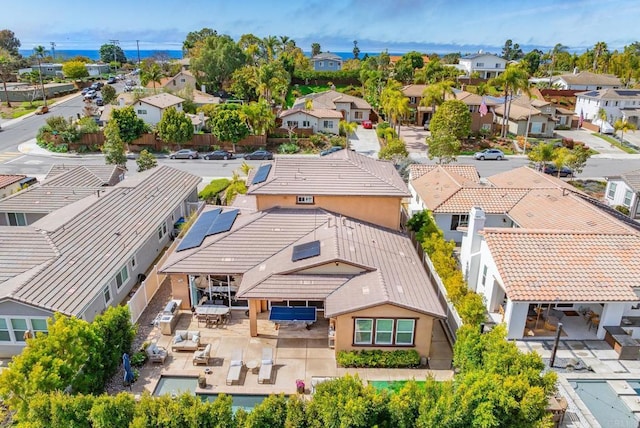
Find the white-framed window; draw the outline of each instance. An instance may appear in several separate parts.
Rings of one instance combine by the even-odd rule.
[[[180,80],[181,83],[185,83],[186,81],[186,79],[182,78]]]
[[[126,265],[116,274],[115,278],[116,288],[119,290],[122,286],[128,280],[129,276],[128,270]]]
[[[333,121],[329,120],[326,120],[322,122],[325,129],[326,128],[332,129],[333,127]]]
[[[307,120],[303,120],[302,125],[303,128],[309,128],[311,127],[310,123],[311,122]]]
[[[313,196],[305,195],[300,195],[302,196],[297,196],[297,204],[314,204],[314,198]]]
[[[110,303],[112,299],[110,285],[107,285],[103,290],[103,295],[105,300],[105,304],[107,305],[110,304]]]
[[[355,119],[363,119],[363,112],[359,111],[355,111],[354,114]]]
[[[394,319],[377,319],[376,324],[375,343],[382,345],[389,345],[393,344],[393,335]]]
[[[158,228],[158,239],[161,240],[164,238],[167,233],[167,227],[166,222],[163,222]]]
[[[485,285],[486,281],[487,274],[488,270],[488,266],[486,265],[483,266],[482,278],[482,282],[481,282],[483,286]]]
[[[486,123],[482,125],[482,129],[485,130],[489,130],[491,129],[491,125],[490,123]]]
[[[627,207],[631,207],[632,192],[631,190],[627,190],[625,193],[624,200],[623,204]]]
[[[12,329],[14,333],[15,340],[20,342],[24,341],[24,336],[27,330],[29,330],[26,319],[18,318],[11,318],[10,321]]]
[[[484,63],[480,62],[477,62],[476,65],[478,67],[484,67]]]
[[[320,67],[323,67],[324,66],[324,62],[322,61],[320,61],[319,64]]]
[[[611,182],[609,185],[609,190],[607,196],[608,198],[613,199],[615,196],[617,185],[617,183]]]
[[[36,319],[32,318],[30,320],[34,337],[39,333],[47,333],[48,331],[47,323],[47,319]]]
[[[12,226],[25,226],[27,225],[25,213],[7,213],[9,225]]]
[[[501,68],[501,64],[500,63],[496,63],[495,66],[496,69]]]
[[[296,121],[287,121],[286,123],[288,128],[294,128],[298,126],[298,122]]]
[[[372,344],[373,336],[373,319],[359,319],[355,319],[354,340],[354,344],[363,345],[368,345]]]
[[[11,337],[6,319],[2,318],[0,318],[0,342],[11,342]]]
[[[411,319],[398,319],[396,323],[396,327],[395,342],[396,345],[413,345],[414,343],[415,324],[415,320]]]
[[[462,214],[460,215],[452,215],[451,223],[451,227],[450,230],[454,231],[459,227],[467,227],[468,225],[469,214]]]
[[[138,109],[137,112],[137,114],[141,115],[145,115],[147,114],[147,110],[145,109]]]

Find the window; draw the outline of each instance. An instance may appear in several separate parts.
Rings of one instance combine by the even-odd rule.
[[[354,114],[355,115],[355,119],[363,119],[363,112],[359,111],[355,111]]]
[[[105,303],[106,304],[108,305],[111,301],[112,300],[111,296],[111,292],[110,287],[108,284],[104,289],[103,292]]]
[[[371,344],[372,340],[373,320],[371,319],[356,319],[355,321],[354,344]]]
[[[484,286],[486,282],[487,273],[488,269],[488,266],[486,265],[483,266],[482,281],[482,285]]]
[[[329,64],[329,67],[331,67],[333,66],[333,62],[329,62],[328,66]]]
[[[324,128],[328,128],[331,129],[333,128],[333,121],[326,120],[322,122],[324,123],[323,124]]]
[[[409,319],[401,319],[397,320],[395,340],[395,345],[413,345],[414,341],[414,336],[415,320]]]
[[[376,319],[376,329],[375,344],[387,344],[389,345],[393,343],[393,325],[394,323],[392,319]]]
[[[180,80],[181,83],[185,83],[186,81],[186,79],[182,78]]]
[[[480,67],[484,67],[484,63],[479,62],[475,64],[477,65],[475,66]]]
[[[177,84],[176,80],[174,80],[172,81],[173,85],[174,86],[178,85]]]
[[[166,222],[163,222],[158,228],[158,236],[159,240],[162,240],[167,233],[167,229]]]
[[[26,319],[11,319],[11,326],[14,332],[14,336],[16,341],[24,341],[24,336],[26,332],[29,328],[28,328]]]
[[[624,204],[626,207],[630,207],[631,204],[632,194],[631,190],[627,190],[625,193],[624,200]]]
[[[288,128],[294,128],[298,126],[298,122],[296,121],[287,121],[286,124]]]
[[[322,61],[320,61],[319,64],[320,67],[323,67],[324,66],[324,62]]]
[[[409,97],[409,103],[412,104],[417,104],[417,102],[416,97]]]
[[[609,105],[609,101],[605,101],[605,106],[608,106]]]
[[[32,331],[34,334],[39,333],[45,333],[48,331],[47,324],[47,320],[45,319],[31,319]]]
[[[145,115],[147,114],[147,110],[139,109],[137,110],[137,114],[141,115]]]
[[[451,227],[450,230],[456,231],[455,230],[459,227],[464,227],[468,226],[468,214],[464,214],[462,215],[452,215],[451,223]]]
[[[306,120],[305,120],[301,123],[303,123],[302,127],[305,128],[310,128],[310,121]]]
[[[297,204],[314,204],[314,197],[312,196],[297,196]]]
[[[4,318],[0,318],[0,342],[10,342],[11,338],[6,320]]]
[[[609,184],[609,188],[608,195],[607,193],[608,198],[613,199],[615,196],[617,185],[617,183],[612,182]]]
[[[501,68],[500,64],[498,63],[496,63],[495,66],[496,69]]]
[[[128,280],[129,276],[127,266],[124,266],[121,270],[121,271],[116,274],[115,279],[117,289],[119,290],[122,286]]]
[[[485,130],[489,130],[491,129],[491,125],[490,123],[486,123],[482,125],[482,129]]]
[[[27,225],[26,221],[26,217],[24,213],[8,213],[9,225],[14,226],[25,226]]]

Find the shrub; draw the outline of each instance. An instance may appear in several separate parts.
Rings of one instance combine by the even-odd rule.
[[[347,138],[342,136],[337,136],[333,135],[329,139],[330,146],[339,146],[345,148],[347,147]]]
[[[226,189],[230,185],[230,180],[223,178],[219,178],[211,181],[199,194],[199,198],[208,202],[215,203],[218,199],[218,195]]]
[[[420,356],[416,350],[395,350],[391,351],[373,350],[349,351],[339,351],[336,358],[337,362],[340,367],[358,368],[398,368],[417,367],[420,363]]]
[[[319,134],[312,134],[309,138],[310,141],[313,146],[317,148],[319,147],[323,147],[325,145],[326,141],[326,140],[323,135]]]
[[[293,154],[299,152],[300,148],[298,144],[292,143],[283,143],[285,144],[281,144],[278,148],[278,152],[284,154]]]
[[[143,366],[147,359],[147,355],[146,352],[142,351],[138,351],[133,354],[130,359],[131,366],[135,367],[139,367]]]
[[[623,205],[617,205],[613,208],[621,213],[625,215],[629,215],[630,211],[631,210],[627,207]]]
[[[379,152],[378,157],[381,159],[391,160],[399,158],[403,158],[408,156],[408,152],[405,144],[403,140],[394,138],[389,141]]]

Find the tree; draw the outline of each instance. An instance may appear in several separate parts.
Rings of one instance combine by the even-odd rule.
[[[315,42],[311,44],[311,55],[312,57],[317,55],[321,53],[321,46],[319,43]]]
[[[431,117],[433,118],[437,106],[438,106],[445,102],[447,94],[455,98],[455,93],[452,87],[454,82],[448,81],[441,81],[441,82],[428,85],[423,91],[420,103],[422,106],[431,106]]]
[[[357,40],[354,40],[353,43],[354,46],[352,51],[353,53],[354,59],[359,59],[360,49],[359,49]]]
[[[594,72],[597,72],[599,67],[599,60],[604,56],[610,54],[606,43],[601,41],[594,44],[593,57],[593,66],[592,68]]]
[[[523,52],[518,43],[513,43],[511,39],[508,39],[505,43],[504,47],[502,49],[502,56],[506,61],[514,60],[518,60],[524,57]]]
[[[348,122],[345,120],[340,120],[339,125],[339,135],[343,136],[347,138],[357,130],[358,124],[355,122]]]
[[[3,49],[9,52],[13,57],[20,58],[19,50],[21,43],[19,39],[15,35],[13,31],[6,29],[2,29],[4,30],[0,30],[0,49]]]
[[[191,57],[194,49],[202,42],[207,38],[211,36],[217,36],[217,32],[214,30],[206,27],[198,31],[189,32],[186,37],[185,41],[183,43],[183,54],[186,56]]]
[[[128,107],[112,109],[111,116],[112,121],[116,123],[119,131],[119,136],[127,147],[128,151],[128,145],[143,134],[147,127],[145,123],[142,119],[138,118],[134,110],[133,106],[126,106]]]
[[[232,142],[234,151],[236,143],[249,135],[249,129],[236,106],[230,105],[228,106],[219,106],[215,115],[210,121],[211,133],[217,137],[221,142]]]
[[[606,110],[604,108],[600,108],[597,113],[597,118],[600,119],[599,132],[600,134],[602,131],[603,126],[608,120],[608,118]]]
[[[264,135],[266,134],[275,127],[275,122],[276,116],[275,114],[265,99],[261,99],[257,102],[252,102],[248,104],[244,104],[242,107],[242,112],[253,135]]]
[[[180,146],[193,138],[193,125],[190,118],[186,116],[184,112],[176,110],[176,108],[172,106],[165,110],[160,121],[157,125],[158,136],[165,142],[175,143]]]
[[[103,100],[105,104],[109,104],[116,99],[117,94],[115,88],[111,85],[106,85],[102,87],[101,92]]]
[[[84,63],[76,61],[69,61],[64,63],[62,67],[62,71],[65,77],[71,79],[80,79],[89,76],[89,73]]]
[[[382,147],[378,155],[379,159],[391,160],[395,161],[408,156],[408,152],[404,141],[398,138],[392,138]]]
[[[505,110],[504,112],[502,122],[501,136],[506,137],[508,129],[508,119],[510,111],[510,107],[513,96],[521,90],[530,95],[528,76],[527,72],[520,65],[509,65],[501,75],[492,80],[494,84],[503,88]]]
[[[431,136],[427,137],[428,155],[430,159],[438,158],[438,164],[447,163],[455,161],[460,152],[461,144],[459,140],[451,132],[444,132],[436,133],[432,132]]]
[[[6,83],[13,76],[17,66],[17,60],[8,50],[0,48],[0,79],[2,79],[4,91],[6,102],[8,107],[11,107]]]
[[[112,44],[103,44],[99,50],[100,57],[100,61],[107,63],[116,62],[121,64],[127,62],[127,60],[123,50],[118,45]]]
[[[126,164],[127,160],[125,152],[125,146],[123,140],[120,135],[120,132],[117,121],[110,119],[104,129],[105,141],[102,148],[105,158],[105,163],[108,165],[118,165],[126,168]]]
[[[624,141],[624,134],[625,132],[634,131],[637,129],[636,125],[630,123],[626,120],[621,119],[617,119],[613,126],[615,132],[621,131],[621,135],[620,139],[623,143]]]
[[[399,81],[406,83],[413,81],[414,75],[416,69],[422,69],[424,66],[424,60],[422,54],[416,51],[411,51],[402,56],[398,62],[394,65],[394,78]]]
[[[538,49],[534,49],[526,54],[522,59],[525,65],[524,66],[530,75],[534,75],[538,70],[542,61],[543,56],[543,52]]]
[[[43,101],[45,107],[47,106],[46,95],[42,75],[42,69],[41,64],[44,57],[46,53],[46,49],[41,45],[34,48],[34,54],[36,57],[38,63],[39,75],[39,79],[42,91]]]
[[[247,65],[234,71],[231,77],[231,81],[230,90],[236,99],[240,99],[249,102],[258,101],[258,95],[256,77],[257,72],[256,70],[256,66],[252,65]]]
[[[589,148],[582,144],[575,144],[570,154],[565,161],[566,166],[572,170],[574,174],[578,174],[582,172],[587,162],[591,155]]]
[[[138,172],[142,172],[153,168],[157,166],[157,161],[154,155],[149,152],[149,151],[145,149],[140,152],[140,156],[136,159],[136,163],[138,167]]]
[[[162,78],[164,77],[164,73],[160,67],[157,63],[153,63],[150,67],[144,68],[141,72],[141,84],[145,86],[150,82],[154,83],[153,84],[153,88],[155,94],[156,92],[156,83],[160,83]]]
[[[535,164],[538,170],[542,170],[545,164],[553,161],[554,155],[554,147],[553,143],[542,143],[533,147],[529,152],[527,156],[529,160]]]
[[[283,100],[289,85],[290,79],[289,75],[280,62],[275,61],[261,65],[256,71],[256,76],[255,81],[257,84],[256,90],[260,97],[270,103]]]
[[[211,35],[202,41],[197,52],[197,56],[193,56],[191,60],[191,69],[198,79],[208,86],[208,90],[217,90],[221,89],[226,81],[232,76],[234,71],[244,65],[246,61],[246,56],[240,47],[228,35]]]
[[[380,105],[386,113],[388,119],[394,127],[397,126],[397,135],[400,136],[400,129],[401,119],[407,115],[410,111],[408,97],[403,94],[401,90],[401,86],[396,80],[390,80],[380,96]]]
[[[436,111],[431,120],[430,129],[432,134],[451,134],[457,139],[467,138],[471,131],[471,114],[468,108],[461,100],[446,100]]]

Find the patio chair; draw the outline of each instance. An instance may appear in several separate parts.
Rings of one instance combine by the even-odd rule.
[[[157,346],[156,342],[151,344],[147,346],[146,351],[148,358],[151,363],[159,363],[163,364],[168,354],[167,348]]]
[[[193,356],[193,365],[204,364],[208,364],[210,358],[211,348],[211,343],[207,344],[204,350],[196,351]]]
[[[230,361],[230,365],[226,381],[226,385],[232,385],[237,382],[239,382],[242,370],[243,365],[242,354],[242,350],[236,350],[233,356]]]
[[[273,366],[273,349],[269,347],[270,348],[263,348],[262,353],[262,359],[260,368],[258,376],[258,383],[262,384],[271,382]]]

